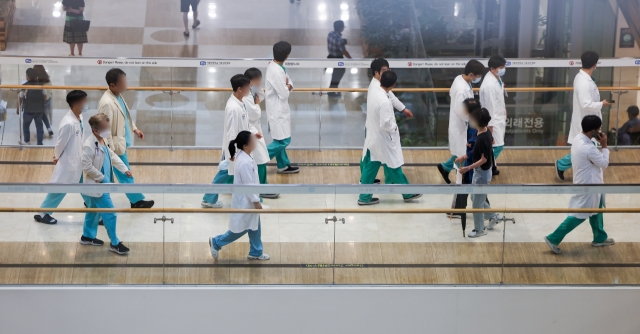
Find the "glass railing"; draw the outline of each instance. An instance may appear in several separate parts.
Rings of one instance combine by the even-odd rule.
[[[76,285],[99,284],[371,284],[572,284],[640,284],[640,240],[637,219],[640,210],[636,200],[640,189],[639,185],[593,186],[554,185],[428,186],[362,186],[300,185],[278,186],[213,186],[181,184],[96,185],[0,184],[0,284],[63,284]],[[251,247],[247,234],[227,246],[224,238],[214,239],[221,248],[217,260],[212,257],[208,239],[227,232],[231,214],[229,193],[281,193],[279,199],[264,199],[262,204],[270,207],[259,212],[262,253],[271,256],[267,261],[246,259]],[[97,226],[97,238],[106,242],[105,246],[79,245],[85,219],[83,200],[77,193],[109,192],[117,212],[116,235],[131,251],[123,257],[108,250],[110,239],[104,226]],[[563,254],[554,254],[544,240],[565,220],[568,212],[604,212],[604,229],[615,245],[594,247],[592,230],[587,220],[566,236],[559,245]],[[472,197],[486,194],[493,211],[499,215],[494,227],[478,239],[465,236],[475,228],[470,201],[460,209],[450,209],[455,195],[462,204],[468,193]],[[53,226],[32,221],[45,193],[69,193],[53,215],[59,222]],[[571,194],[606,194],[606,209],[568,209]],[[154,209],[130,209],[124,192],[142,192],[156,203]],[[200,209],[200,201],[204,192],[220,192],[223,209]],[[357,206],[358,193],[373,192],[382,202],[375,206]],[[424,194],[421,198],[405,203],[401,193]],[[260,255],[260,244],[252,233],[255,248],[252,255]],[[465,221],[450,215],[464,213]],[[554,233],[553,240],[561,240],[562,234]],[[600,232],[598,242],[606,240]],[[494,225],[492,221],[483,221],[487,226]]]
[[[0,145],[12,146],[27,142],[36,145],[36,127],[32,121],[30,128],[30,140],[24,139],[23,118],[17,113],[18,91],[25,80],[26,69],[43,63],[50,77],[50,109],[47,113],[54,136],[49,137],[45,128],[44,145],[55,145],[58,123],[68,108],[65,99],[68,89],[79,88],[87,90],[90,102],[85,121],[97,112],[98,102],[106,88],[104,76],[109,67],[120,67],[126,72],[130,90],[123,94],[137,125],[145,134],[145,140],[134,140],[134,147],[221,147],[223,111],[230,94],[229,78],[254,66],[264,71],[268,60],[239,60],[38,58],[3,57],[0,61],[2,68],[2,99],[8,103],[1,130]],[[369,59],[349,60],[292,60],[285,64],[295,87],[289,99],[292,112],[292,148],[320,149],[341,148],[361,148],[363,144],[367,90],[371,77]],[[579,68],[578,60],[532,59],[511,60],[504,79],[508,94],[506,100],[508,115],[505,141],[507,146],[565,146],[570,124],[573,100],[572,81]],[[404,59],[391,61],[391,67],[400,77],[394,93],[416,116],[409,120],[401,112],[396,113],[403,147],[448,147],[449,99],[448,91],[452,81],[461,71],[467,60]],[[615,130],[627,121],[626,108],[638,104],[638,59],[603,59],[594,76],[600,87],[602,99],[613,99],[617,103],[603,109],[603,129],[609,132],[612,146],[616,140]],[[344,68],[346,72],[339,86],[340,96],[327,96],[333,68]],[[269,143],[270,138],[263,104],[263,131]],[[631,144],[637,145],[639,135],[633,134]]]

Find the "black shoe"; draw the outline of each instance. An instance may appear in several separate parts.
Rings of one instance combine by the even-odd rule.
[[[374,179],[373,185],[374,184],[380,184],[381,182],[381,180],[379,179]],[[359,180],[359,184],[363,184],[360,182]]]
[[[44,217],[39,216],[41,215],[35,215],[33,219],[40,223],[52,225],[53,224],[57,224],[57,220],[48,214],[45,214]]]
[[[421,195],[423,194],[415,194],[410,197],[403,200],[406,202],[410,202],[423,196]]]
[[[277,172],[279,174],[290,174],[297,173],[300,171],[299,167],[297,167],[287,166],[287,167],[282,169],[278,169]]]
[[[53,137],[54,133],[52,130],[50,130],[48,131],[49,137]]]
[[[88,238],[83,235],[80,239],[80,244],[84,245],[97,246],[103,246],[104,244],[104,242],[103,241],[96,238],[94,239]]]
[[[120,255],[124,255],[128,253],[131,250],[125,246],[124,246],[122,242],[121,242],[116,246],[110,245],[110,251],[116,253]]]
[[[364,206],[367,205],[372,205],[379,204],[379,202],[380,202],[378,198],[372,198],[371,201],[367,202],[363,202],[359,200],[358,201],[358,205]]]
[[[35,215],[34,216],[34,220],[37,222],[41,222],[42,218],[39,214]]]
[[[497,167],[494,166],[492,169],[492,176],[496,176],[500,174],[500,172],[497,168]]]
[[[437,167],[439,172],[443,178],[444,180],[447,184],[451,184],[451,180],[449,178],[449,173],[446,172],[441,164],[438,164]]]
[[[280,195],[278,194],[260,194],[259,196],[263,198],[271,199],[275,199],[279,198]]]
[[[556,173],[557,177],[561,180],[565,180],[564,173],[564,171],[561,171],[558,167],[558,161],[556,160],[554,164],[556,169]]]
[[[327,94],[328,96],[333,98],[337,98],[341,97],[341,93],[339,92],[328,92]]]
[[[84,207],[87,208],[88,208],[88,207],[86,203],[87,202],[83,202]]]
[[[196,21],[192,26],[193,29],[197,28],[200,24],[201,23],[200,20],[196,20]]]
[[[152,208],[154,205],[156,203],[152,200],[147,201],[143,200],[141,200],[139,201],[131,204],[131,208]]]
[[[104,226],[104,223],[102,219],[100,219],[98,223],[99,226]]]

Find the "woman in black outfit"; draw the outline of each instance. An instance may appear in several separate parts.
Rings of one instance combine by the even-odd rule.
[[[64,30],[63,42],[68,43],[70,47],[70,52],[69,56],[75,56],[74,50],[76,43],[78,47],[78,55],[82,57],[83,44],[88,43],[87,32],[77,32],[72,30],[72,22],[85,20],[83,15],[85,4],[84,0],[63,0],[62,3],[64,12],[66,10],[66,20]]]

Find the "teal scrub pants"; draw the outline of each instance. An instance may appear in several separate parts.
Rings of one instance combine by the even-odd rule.
[[[212,184],[233,184],[234,180],[234,176],[228,174],[228,170],[219,170],[217,174],[215,176],[212,182]],[[205,194],[203,198],[203,201],[208,202],[206,203],[214,204],[218,202],[218,194]]]
[[[505,146],[494,146],[493,149],[494,157],[494,161],[496,161],[501,153],[504,147]]]
[[[274,139],[267,147],[268,152],[270,159],[276,158],[277,166],[278,169],[284,169],[291,165],[288,156],[286,152],[286,147],[288,147],[291,141],[291,137],[281,140]]]
[[[568,216],[555,231],[547,236],[548,240],[556,246],[560,244],[566,235],[586,220],[587,219],[580,219],[572,216]],[[591,226],[594,237],[592,242],[599,243],[604,242],[608,237],[603,228],[603,213],[601,212],[597,214],[589,217],[589,222]],[[599,207],[599,208],[603,208],[602,198]]]
[[[85,216],[83,231],[83,236],[88,238],[95,239],[97,235],[99,216],[102,218],[107,233],[112,245],[116,246],[121,242],[116,235],[116,214],[112,212],[104,212],[100,213],[92,212],[88,212]],[[114,208],[113,202],[108,193],[104,193],[101,197],[91,197],[83,194],[82,196],[88,208]]]
[[[67,193],[48,193],[40,207],[43,208],[57,208],[65,197]],[[51,212],[45,212],[45,213],[50,215],[53,213]]]
[[[451,172],[454,168],[455,159],[457,159],[457,156],[453,155],[445,162],[441,163],[441,165],[447,173]]]
[[[124,184],[134,184],[134,176],[129,177],[115,168],[112,169],[119,183]],[[134,204],[140,201],[145,199],[144,195],[140,193],[128,193],[125,194],[131,203]],[[125,154],[119,156],[119,157],[127,167],[130,171],[130,167],[128,159],[127,152],[123,153]]]
[[[267,164],[260,164],[262,165],[257,165],[258,169],[259,180],[260,184],[268,184],[267,179]]]
[[[571,155],[571,153],[569,153],[569,154],[562,158],[558,160],[557,161],[557,165],[559,170],[564,172],[565,171],[571,168],[572,168]]]
[[[213,245],[214,249],[219,250],[224,246],[229,244],[238,239],[244,235],[248,233],[249,238],[250,248],[249,255],[257,257],[261,256],[263,253],[263,247],[261,239],[261,222],[259,221],[258,229],[256,231],[250,230],[246,230],[242,232],[238,233],[234,233],[229,230],[225,233],[217,236],[213,239]]]
[[[362,174],[360,179],[361,184],[373,184],[380,168],[382,164],[384,170],[385,184],[409,184],[408,180],[404,174],[401,167],[395,168],[390,168],[386,165],[378,161],[371,161],[369,149],[364,157],[361,161],[360,166]],[[364,203],[370,202],[373,196],[372,194],[361,194],[358,199]],[[405,199],[412,197],[414,194],[404,194],[401,196]]]

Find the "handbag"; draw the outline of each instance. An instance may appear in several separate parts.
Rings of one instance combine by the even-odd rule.
[[[77,20],[75,21],[70,21],[70,23],[71,31],[77,33],[86,33],[89,29],[91,20]]]

